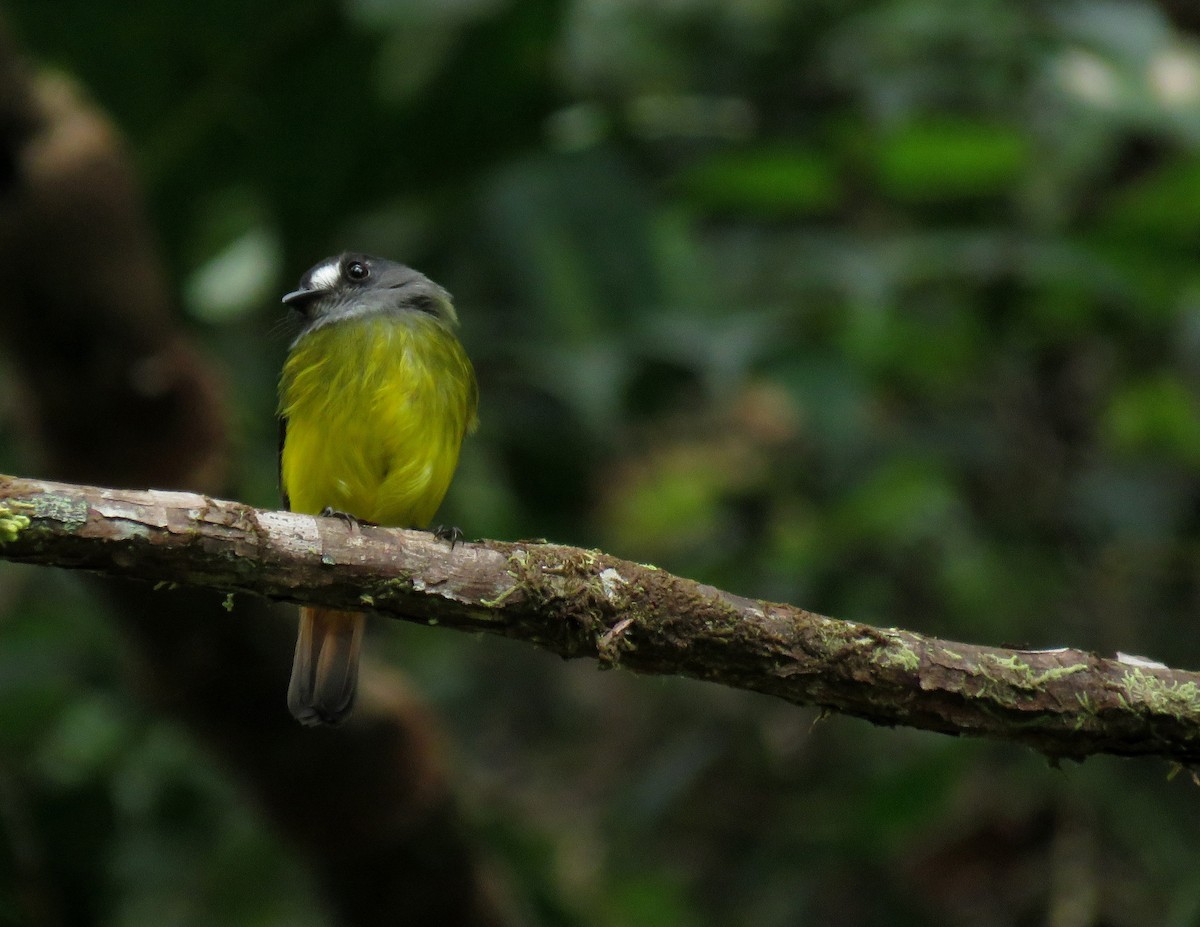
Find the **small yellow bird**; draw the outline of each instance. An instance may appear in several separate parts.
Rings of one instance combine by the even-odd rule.
[[[378,525],[426,528],[437,510],[453,477],[464,436],[476,426],[477,386],[473,368],[455,333],[458,320],[449,294],[425,276],[401,264],[358,253],[348,253],[317,263],[282,301],[301,317],[302,330],[292,345],[282,371],[279,402],[281,487],[287,509],[310,514],[340,514]],[[357,612],[303,606],[288,696],[289,711],[304,725],[337,724],[349,714],[354,704],[365,615]]]

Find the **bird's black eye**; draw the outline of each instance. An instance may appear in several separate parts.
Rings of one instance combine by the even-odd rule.
[[[359,261],[353,261],[348,263],[345,269],[345,274],[350,280],[357,281],[361,281],[367,279],[370,274],[370,269],[366,263]]]

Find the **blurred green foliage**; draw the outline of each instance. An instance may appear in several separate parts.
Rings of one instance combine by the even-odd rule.
[[[482,385],[481,430],[468,444],[443,517],[474,536],[541,537],[599,547],[732,589],[844,617],[969,640],[1145,653],[1181,667],[1200,663],[1200,264],[1200,44],[1151,3],[888,0],[714,3],[703,0],[325,0],[112,4],[83,0],[8,0],[5,13],[39,60],[73,74],[128,132],[189,321],[234,382],[242,498],[274,502],[273,380],[286,345],[274,301],[310,263],[351,246],[417,265],[454,292]],[[371,646],[413,675],[456,735],[461,790],[475,828],[531,923],[552,925],[1019,924],[1192,924],[1200,918],[1195,787],[1158,764],[1098,760],[1058,772],[1018,750],[866,726],[711,687],[566,666],[520,646],[390,625]],[[0,565],[0,924],[56,909],[71,924],[322,923],[294,862],[195,745],[128,695],[116,640],[73,582]],[[4,441],[0,465],[21,470],[21,456]]]

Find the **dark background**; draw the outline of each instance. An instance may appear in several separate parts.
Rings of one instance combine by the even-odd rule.
[[[440,517],[474,537],[539,537],[600,548],[748,595],[793,603],[825,614],[979,643],[1122,650],[1185,667],[1200,665],[1200,48],[1190,7],[1116,2],[673,0],[326,0],[112,4],[86,0],[8,0],[2,15],[32,58],[77,80],[127,135],[185,323],[228,379],[237,498],[276,505],[274,380],[288,342],[277,298],[315,261],[347,247],[376,252],[419,267],[453,292],[482,387],[481,420]],[[536,925],[1186,925],[1200,921],[1200,791],[1161,762],[1098,759],[1060,769],[1019,748],[878,728],[707,685],[567,665],[523,645],[375,621],[370,655],[409,674],[442,725],[466,828],[521,920]],[[242,790],[184,729],[140,700],[123,669],[121,640],[79,578],[0,564],[0,924],[315,925],[328,922],[302,867]],[[37,475],[37,452],[18,439],[20,412],[0,361],[0,471]],[[65,898],[57,919],[27,903],[31,872],[43,897]]]

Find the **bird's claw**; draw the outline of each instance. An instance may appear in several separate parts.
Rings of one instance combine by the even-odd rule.
[[[377,527],[376,523],[368,521],[346,512],[334,509],[327,505],[320,513],[320,517],[333,517],[342,520],[353,530],[363,527]]]
[[[434,536],[440,540],[449,541],[452,551],[456,544],[463,539],[463,532],[458,526],[446,526],[438,525],[433,530]]]

